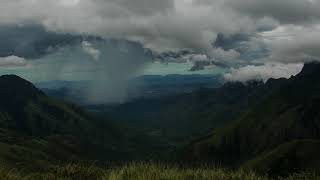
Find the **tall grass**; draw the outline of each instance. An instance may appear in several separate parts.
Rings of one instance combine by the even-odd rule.
[[[0,166],[0,179],[15,180],[91,180],[319,180],[320,176],[310,173],[295,174],[285,178],[271,178],[258,175],[252,172],[242,171],[230,171],[220,168],[178,168],[173,166],[151,163],[132,163],[124,166],[104,169],[93,166],[80,165],[72,164],[64,166],[52,168],[46,172],[30,173],[23,173],[18,170],[9,170],[4,166]]]
[[[253,173],[249,172],[240,171],[236,172],[232,172],[222,169],[216,168],[212,169],[206,168],[193,169],[185,168],[180,168],[164,165],[158,164],[138,163],[134,163],[136,164],[131,164],[111,171],[107,174],[104,175],[103,180],[125,180],[129,179],[134,180],[195,180],[193,179],[200,180],[267,180],[267,178],[259,176]]]

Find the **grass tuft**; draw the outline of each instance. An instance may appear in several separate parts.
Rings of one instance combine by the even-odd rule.
[[[207,167],[201,168],[179,168],[172,165],[149,163],[144,163],[133,163],[118,167],[102,169],[95,166],[91,166],[75,164],[71,164],[63,166],[59,166],[51,168],[46,172],[38,173],[32,173],[26,174],[14,169],[9,169],[4,166],[0,166],[0,175],[1,179],[12,180],[85,180],[152,180],[195,180],[193,179],[202,180],[316,180],[320,179],[320,176],[315,173],[306,173],[294,174],[288,177],[271,178],[269,177],[259,175],[253,172],[242,170],[236,171],[232,171],[221,168],[211,168]]]

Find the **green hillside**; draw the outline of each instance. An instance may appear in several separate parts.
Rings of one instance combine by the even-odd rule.
[[[67,104],[54,100],[48,97],[29,82],[13,75],[0,76],[0,148],[0,159],[9,163],[27,164],[31,162],[34,166],[56,162],[80,160],[106,160],[119,159],[119,157],[125,158],[123,150],[124,138],[121,131],[112,124],[100,119],[98,119],[87,113],[75,105]]]
[[[297,140],[313,139],[317,141],[320,137],[320,83],[318,79],[320,76],[320,64],[314,63],[305,65],[305,66],[300,74],[285,81],[281,81],[280,86],[271,86],[267,94],[260,94],[265,97],[259,103],[242,114],[238,120],[225,128],[217,130],[211,135],[194,142],[184,149],[183,156],[188,159],[197,160],[211,161],[233,166],[238,166],[251,159],[259,158],[260,155],[272,151],[279,146]],[[312,143],[307,146],[310,147],[317,144]],[[308,156],[307,151],[301,155]],[[317,164],[320,164],[320,159],[317,159]],[[283,171],[289,171],[292,169],[286,169]],[[266,86],[272,82],[267,82]]]
[[[253,170],[259,172],[270,174],[287,175],[295,172],[300,170],[311,171],[311,173],[315,169],[320,169],[320,153],[319,155],[320,149],[320,141],[316,140],[294,140],[296,141],[289,142],[281,145],[277,147],[273,150],[265,153],[247,162],[243,166],[243,168]]]
[[[260,88],[264,83],[254,81],[247,84],[239,83],[226,83],[223,87],[215,89],[201,89],[197,91],[174,96],[168,98],[152,99],[140,99],[113,107],[105,110],[100,116],[108,116],[129,127],[144,131],[155,132],[170,139],[178,139],[188,141],[193,137],[197,137],[205,134],[214,128],[218,128],[227,124],[239,115],[250,106],[256,102],[260,97],[258,92],[264,92],[266,88]]]

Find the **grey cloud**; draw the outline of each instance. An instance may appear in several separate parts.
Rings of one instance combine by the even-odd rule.
[[[58,34],[51,32],[46,31],[43,27],[36,25],[28,25],[24,26],[14,25],[9,25],[5,26],[0,26],[0,57],[4,57],[12,55],[27,58],[38,58],[49,53],[59,46],[69,45],[77,42],[82,39],[79,36],[67,34]]]
[[[89,0],[85,1],[81,0],[66,1],[66,0],[51,1],[47,0],[20,0],[12,1],[4,0],[0,9],[0,23],[4,24],[13,23],[37,23],[43,25],[50,31],[75,33],[95,35],[110,38],[120,38],[142,42],[145,47],[158,51],[189,49],[205,53],[213,57],[217,55],[220,59],[222,53],[228,57],[233,57],[234,51],[223,52],[219,49],[212,49],[211,43],[215,40],[216,36],[219,32],[223,32],[231,34],[243,31],[255,31],[255,22],[247,18],[219,6],[213,9],[209,7],[201,5],[193,6],[195,5],[186,1],[170,0],[158,1],[160,0],[119,0],[115,1]]]
[[[263,18],[257,20],[256,25],[256,26],[258,32],[271,31],[278,27],[280,24],[280,22],[271,17],[264,16]]]
[[[218,37],[215,45],[224,49],[234,49],[241,54],[239,61],[245,60],[256,61],[262,60],[264,61],[299,62],[303,62],[317,60],[320,58],[317,50],[319,46],[318,38],[313,38],[319,36],[320,12],[320,1],[316,0],[241,0],[234,1],[232,0],[219,0],[215,1],[205,0],[198,0],[194,3],[208,5],[213,7],[219,5],[224,7],[241,16],[248,16],[251,20],[255,20],[255,24],[256,32],[246,33],[252,37],[248,41],[244,40],[240,41],[236,38],[237,34],[234,34],[225,38]],[[259,36],[269,31],[274,35],[272,40]],[[282,34],[273,33],[279,29],[283,29]],[[283,28],[290,25],[293,28]]]
[[[316,0],[257,0],[237,0],[235,1],[231,0],[227,0],[227,5],[244,14],[248,14],[254,17],[260,17],[262,18],[266,16],[274,18],[278,20],[282,23],[295,24],[302,24],[309,23],[315,21],[319,22],[320,18],[320,1]]]
[[[212,61],[230,65],[242,63],[246,65],[252,61],[286,61],[295,62],[306,61],[298,59],[317,59],[319,55],[317,49],[320,45],[317,39],[310,36],[319,37],[318,30],[320,15],[320,2],[316,0],[209,0],[196,0],[192,1],[182,0],[74,0],[59,0],[55,1],[49,0],[1,0],[0,13],[0,22],[1,26],[28,24],[37,24],[45,28],[37,33],[35,40],[28,39],[37,30],[29,30],[31,35],[12,35],[6,41],[9,46],[1,46],[0,52],[4,56],[15,55],[23,57],[35,57],[46,53],[47,47],[61,44],[61,40],[51,40],[60,38],[70,40],[72,36],[67,33],[83,36],[97,36],[105,38],[123,39],[142,43],[144,48],[149,48],[158,53],[165,52],[176,52],[187,51],[193,54],[204,54]],[[302,29],[300,33],[297,32],[287,40],[277,36],[276,30],[289,25]],[[180,57],[172,57],[172,61],[186,61]],[[98,54],[92,49],[86,49],[89,54]],[[286,29],[282,32],[287,35],[291,33],[291,29]],[[266,33],[274,34],[274,38],[265,37]],[[118,61],[119,55],[109,61]],[[309,35],[302,32],[308,30]],[[49,34],[55,38],[48,38]],[[52,39],[49,41],[40,39]],[[81,44],[82,40],[76,42]]]
[[[212,62],[206,61],[196,61],[193,66],[194,67],[191,67],[190,71],[196,71],[203,70],[207,67],[213,64],[210,63]]]
[[[128,10],[137,14],[143,15],[147,15],[161,13],[166,13],[173,10],[174,8],[174,1],[172,0],[163,0],[159,1],[149,0],[110,0],[110,2],[120,3],[119,4],[119,5],[127,8]]]
[[[320,37],[320,27],[309,28],[289,26],[290,27],[283,27],[278,31],[271,32],[271,36],[277,37],[269,42],[272,50],[272,53],[269,59],[273,61],[284,62],[301,62],[320,61],[320,54],[319,50],[320,44],[320,39],[316,37]],[[283,32],[290,32],[290,34],[283,34]]]
[[[250,35],[246,34],[239,34],[225,35],[221,33],[219,33],[217,37],[215,42],[214,42],[213,46],[217,47],[221,47],[222,49],[227,50],[233,49],[238,47],[237,43],[238,44],[242,42],[246,42],[250,40]]]
[[[238,58],[238,60],[242,60],[247,62],[248,63],[253,60],[259,59],[268,56],[268,50],[264,42],[260,40],[260,39],[257,35],[249,34],[241,34],[225,35],[221,33],[219,33],[216,40],[213,44],[213,46],[217,48],[221,48],[225,51],[228,51],[233,50],[239,53],[240,54]]]

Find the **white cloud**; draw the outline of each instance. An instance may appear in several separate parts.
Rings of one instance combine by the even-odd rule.
[[[0,57],[0,67],[22,67],[27,65],[27,61],[23,58],[15,56],[10,56],[6,57]]]
[[[95,49],[91,43],[87,41],[83,41],[82,44],[83,51],[89,55],[95,60],[97,60],[95,61],[99,60],[101,53],[98,49]]]
[[[180,58],[181,60],[181,62],[194,62],[192,63],[199,61],[209,61],[211,60],[207,55],[203,54],[189,54],[185,55]],[[174,61],[178,61],[180,60],[176,60]]]
[[[299,73],[302,69],[304,64],[300,63],[291,64],[273,63],[267,63],[267,64],[255,66],[256,65],[249,65],[242,67],[238,69],[231,69],[231,72],[224,75],[225,80],[230,81],[237,81],[244,82],[250,80],[261,80],[266,81],[271,78],[288,78]]]
[[[273,31],[264,34],[264,37],[271,48],[272,52],[270,59],[273,61],[294,63],[295,62],[301,62],[320,61],[320,50],[319,52],[320,42],[320,27],[318,26],[309,27],[299,26],[295,26],[291,25],[289,26],[282,26]]]

